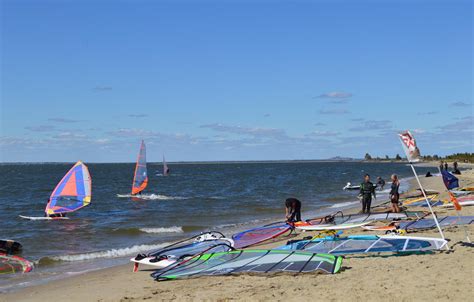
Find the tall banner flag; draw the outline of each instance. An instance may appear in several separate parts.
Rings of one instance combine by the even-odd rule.
[[[420,152],[416,144],[416,142],[412,134],[408,130],[398,134],[402,143],[403,148],[409,162],[418,162],[420,159]]]
[[[412,134],[408,130],[398,134],[405,153],[415,177],[418,183],[420,189],[423,195],[435,222],[442,239],[445,239],[444,235],[440,226],[437,218],[433,210],[420,181],[413,165],[414,162],[418,162],[420,159],[420,152],[416,144],[416,142]],[[445,246],[449,249],[448,245]]]

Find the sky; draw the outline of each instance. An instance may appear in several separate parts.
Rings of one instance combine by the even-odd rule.
[[[0,162],[84,161],[89,162],[134,162],[142,138],[147,146],[148,161],[160,161],[163,155],[170,161],[257,160],[323,159],[338,156],[362,158],[367,151],[374,156],[393,156],[403,152],[397,136],[398,131],[409,129],[414,133],[422,153],[443,155],[459,152],[474,152],[473,99],[473,1],[328,1],[27,1],[0,0],[1,38]]]

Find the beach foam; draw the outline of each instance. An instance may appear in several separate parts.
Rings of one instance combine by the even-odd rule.
[[[139,196],[134,196],[130,194],[117,194],[117,197],[122,198],[136,198],[146,200],[182,200],[187,199],[186,197],[174,196],[169,196],[157,194],[152,194],[154,193],[150,194],[142,194]]]
[[[167,245],[169,243],[160,243],[162,244],[150,245],[145,244],[141,245],[136,245],[129,247],[117,249],[112,249],[104,251],[93,252],[89,253],[77,254],[65,255],[46,257],[40,259],[39,264],[51,261],[61,261],[65,262],[84,261],[102,258],[115,258],[122,257],[135,254],[146,251],[158,249]]]
[[[166,227],[148,228],[142,228],[138,229],[142,232],[147,233],[183,233],[183,228],[179,226],[174,226],[170,227]]]

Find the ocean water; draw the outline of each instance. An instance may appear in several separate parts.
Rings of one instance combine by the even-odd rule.
[[[69,215],[70,220],[44,221],[32,221],[21,219],[18,215],[43,216],[44,208],[52,189],[73,164],[0,164],[0,237],[16,240],[23,244],[23,257],[35,263],[35,270],[30,274],[0,275],[0,291],[6,291],[96,269],[124,263],[138,253],[155,249],[174,241],[207,230],[217,230],[229,235],[236,231],[284,218],[284,200],[289,197],[296,197],[302,201],[303,219],[358,206],[357,192],[341,190],[347,182],[360,183],[365,172],[371,175],[374,183],[377,176],[382,176],[387,182],[391,173],[395,173],[402,177],[409,177],[412,170],[404,163],[312,162],[169,164],[172,173],[164,178],[161,174],[162,164],[148,163],[149,185],[145,192],[145,200],[133,200],[128,197],[118,197],[117,194],[127,195],[130,191],[134,168],[134,164],[88,164],[92,179],[92,200],[91,205]],[[419,174],[425,174],[431,168],[416,168]]]

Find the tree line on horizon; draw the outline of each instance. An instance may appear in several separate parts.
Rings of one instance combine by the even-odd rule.
[[[449,155],[444,156],[434,155],[429,155],[421,156],[422,160],[427,161],[437,161],[444,160],[453,161],[474,163],[474,153],[464,152],[466,153],[456,153]],[[383,157],[376,156],[376,157],[371,156],[369,153],[365,153],[364,160],[369,161],[379,161],[383,160],[394,161],[399,161],[406,160],[406,157],[401,158],[400,154],[396,154],[396,156],[392,158],[387,155]]]

